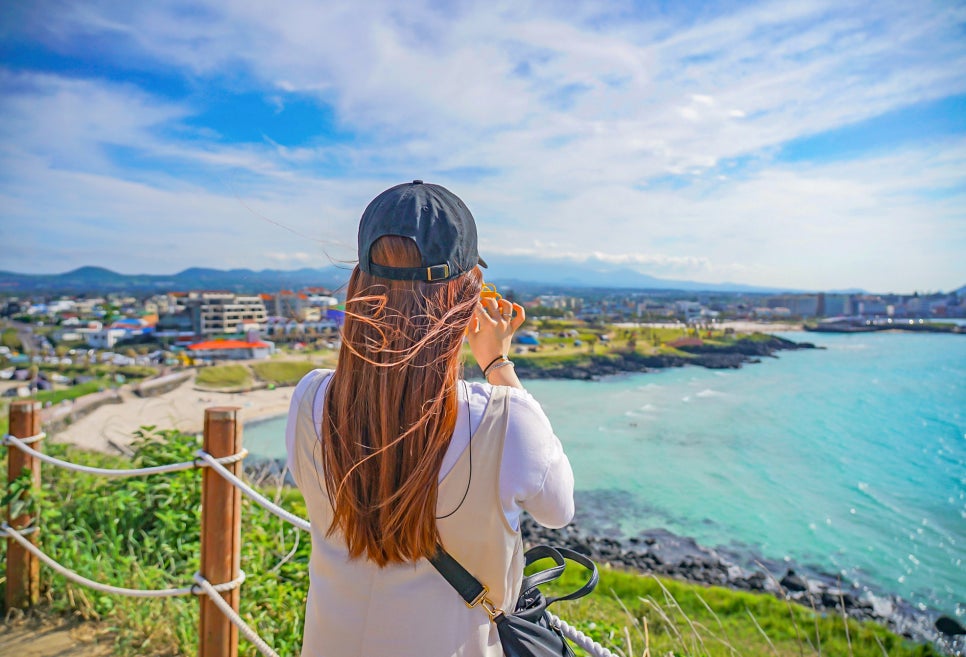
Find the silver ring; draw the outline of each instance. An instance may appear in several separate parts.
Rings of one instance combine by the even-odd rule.
[[[508,314],[501,314],[501,317],[504,319],[509,319],[512,317],[512,313]]]

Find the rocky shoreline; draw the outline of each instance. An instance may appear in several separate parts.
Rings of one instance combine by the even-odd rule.
[[[775,357],[777,351],[821,348],[807,342],[796,342],[776,336],[769,335],[752,338],[741,338],[728,345],[702,344],[686,345],[677,347],[678,351],[686,352],[688,356],[672,354],[641,354],[634,351],[617,351],[606,354],[589,354],[564,362],[539,363],[539,359],[519,358],[515,360],[515,370],[520,379],[536,379],[540,378],[590,380],[606,376],[695,365],[711,369],[736,369],[747,363],[759,363],[763,357]]]
[[[752,569],[743,566],[719,551],[699,545],[694,539],[678,535],[663,529],[648,530],[631,537],[623,537],[613,530],[604,535],[590,533],[573,523],[561,529],[546,529],[524,514],[521,529],[526,546],[543,543],[565,547],[586,555],[598,562],[643,573],[660,575],[692,583],[774,595],[814,609],[820,613],[844,614],[859,621],[873,621],[912,641],[931,644],[946,655],[966,656],[966,636],[943,635],[937,628],[937,620],[944,629],[957,622],[932,611],[924,611],[897,596],[875,592],[842,583],[837,576],[790,564],[756,560],[760,566]]]

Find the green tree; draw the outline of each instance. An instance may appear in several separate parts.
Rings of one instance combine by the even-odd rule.
[[[22,343],[15,329],[5,329],[0,336],[0,344],[9,348],[13,351],[22,351]]]

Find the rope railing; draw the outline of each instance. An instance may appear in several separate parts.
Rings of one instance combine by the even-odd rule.
[[[199,463],[199,459],[189,461],[142,468],[122,469],[101,468],[81,465],[53,457],[33,449],[23,440],[7,433],[3,439],[3,444],[14,446],[32,457],[55,466],[69,470],[89,474],[110,477],[121,477],[144,476],[169,473],[193,469],[207,466]],[[218,464],[231,464],[243,460],[248,454],[247,450],[242,449],[239,453],[218,459]]]
[[[6,441],[9,438],[17,438],[22,444],[27,445],[35,443],[46,438],[47,436],[46,432],[41,432],[31,436],[19,438],[10,434],[4,434],[3,438],[4,444],[7,444]]]
[[[566,622],[548,611],[550,623],[558,627],[563,635],[587,652],[597,657],[618,657],[614,653],[589,637]]]
[[[99,592],[141,598],[158,598],[200,594],[196,584],[177,588],[147,590],[127,588],[104,584],[90,579],[68,569],[25,539],[20,531],[14,530],[5,521],[0,527],[5,536],[12,539],[47,565],[53,570],[70,580]],[[217,585],[213,585],[213,589],[218,593],[229,591],[240,586],[245,580],[245,575],[242,571],[237,579]]]
[[[245,573],[239,569],[237,577],[219,584],[213,584],[199,572],[194,573],[192,584],[184,587],[149,590],[134,589],[114,586],[95,581],[67,568],[42,551],[26,537],[38,530],[36,526],[16,527],[2,521],[0,525],[0,537],[6,537],[68,580],[103,593],[140,598],[155,598],[194,595],[208,599],[241,634],[265,657],[280,657],[237,613],[237,595],[232,606],[222,595],[239,588],[246,579]],[[15,448],[28,457],[59,467],[83,473],[111,477],[142,476],[169,473],[193,469],[208,468],[235,489],[266,510],[303,531],[310,531],[311,525],[308,521],[276,505],[225,467],[243,460],[249,453],[237,443],[234,453],[217,458],[205,449],[197,450],[195,460],[143,468],[113,469],[85,466],[49,456],[29,446],[44,439],[47,434],[34,430],[33,435],[21,437],[6,433],[1,442],[9,448]],[[561,631],[564,636],[595,657],[616,657],[613,653],[555,615],[550,614],[550,619]],[[216,648],[210,654],[225,655],[230,654]],[[201,656],[207,657],[203,638]],[[208,431],[206,426],[206,448],[208,443]],[[12,471],[12,459],[7,459]],[[234,429],[234,418],[229,422]],[[8,576],[8,594],[10,585]]]
[[[270,647],[263,640],[238,614],[218,593],[217,587],[211,584],[199,573],[195,573],[194,578],[196,583],[209,598],[230,621],[265,657],[280,657],[277,653]]]
[[[20,529],[5,529],[5,527],[10,527],[4,522],[0,527],[0,538],[6,538],[9,531],[18,533],[22,536],[26,536],[31,534],[37,531],[37,527],[33,526]]]
[[[278,506],[256,491],[225,468],[209,454],[199,449],[196,456],[203,461],[221,476],[260,506],[276,516],[305,531],[310,531],[311,527],[310,522]]]

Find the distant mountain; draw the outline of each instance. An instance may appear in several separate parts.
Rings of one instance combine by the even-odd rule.
[[[141,294],[166,291],[221,290],[239,293],[257,293],[317,286],[338,289],[347,282],[352,267],[348,264],[321,268],[305,268],[294,270],[217,269],[193,267],[172,275],[122,274],[101,267],[87,266],[60,274],[24,274],[0,271],[0,294],[21,295],[44,293],[95,293],[125,292]],[[575,289],[581,288],[644,290],[665,290],[748,293],[798,293],[807,291],[788,288],[768,287],[734,283],[712,283],[658,278],[636,271],[630,267],[593,259],[583,261],[492,256],[487,258],[490,268],[485,272],[486,280],[505,286],[511,284],[519,290]],[[861,289],[837,290],[836,293],[861,293]]]
[[[802,292],[794,289],[757,286],[730,282],[712,283],[658,278],[636,271],[625,265],[618,265],[595,259],[576,261],[568,259],[543,259],[505,258],[500,256],[486,257],[490,267],[487,273],[488,280],[533,284],[554,285],[564,287],[588,287],[612,289],[659,290],[764,293]]]
[[[347,282],[349,271],[338,267],[291,270],[260,270],[240,269],[224,270],[201,268],[190,268],[174,275],[122,274],[101,267],[82,267],[62,274],[23,274],[0,271],[0,293],[13,294],[60,293],[106,293],[115,292],[146,293],[167,291],[222,290],[240,293],[270,292],[285,289],[298,289],[315,286],[336,288]]]

